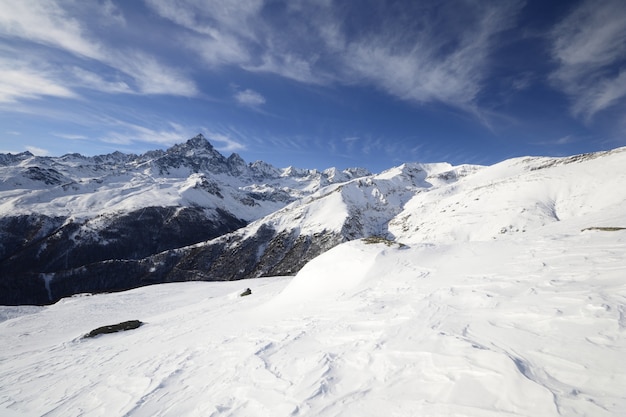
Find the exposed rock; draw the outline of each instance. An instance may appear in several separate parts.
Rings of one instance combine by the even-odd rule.
[[[144,323],[138,320],[132,320],[123,322],[117,324],[104,326],[94,329],[84,336],[84,338],[93,338],[100,335],[104,334],[108,334],[136,329],[143,325]]]

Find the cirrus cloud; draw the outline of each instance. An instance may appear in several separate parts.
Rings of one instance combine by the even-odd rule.
[[[238,91],[234,96],[235,100],[239,103],[243,105],[254,107],[259,106],[265,103],[266,99],[259,93],[251,89],[247,89],[242,91]]]
[[[388,7],[377,1],[366,2],[357,9],[340,6],[328,1],[308,2],[287,2],[280,6],[261,0],[241,0],[228,2],[189,0],[149,0],[148,4],[158,14],[185,29],[185,33],[180,35],[181,43],[193,36],[194,42],[183,42],[202,56],[208,66],[235,65],[248,71],[269,73],[307,84],[372,85],[391,95],[413,102],[439,102],[463,108],[472,107],[482,89],[482,85],[489,73],[491,54],[498,43],[498,35],[513,24],[524,3],[520,1],[500,2],[496,1],[468,2],[461,1],[405,3],[400,8]],[[398,26],[398,19],[407,20],[407,15],[416,20]]]
[[[44,2],[33,0],[12,1],[0,0],[0,46],[4,53],[0,55],[0,78],[16,80],[16,82],[3,81],[0,99],[14,101],[23,98],[35,98],[46,95],[74,98],[80,96],[77,88],[87,88],[109,93],[162,94],[189,96],[196,95],[198,91],[194,83],[180,70],[162,63],[154,56],[144,51],[130,47],[120,49],[107,44],[96,30],[97,25],[90,25],[88,21],[102,19],[122,25],[126,22],[121,14],[110,1],[84,6],[65,0],[52,0]],[[99,72],[118,73],[114,78],[124,78],[128,81],[112,81],[104,79],[93,71],[94,66]],[[42,46],[51,48],[57,52],[42,51]],[[41,93],[36,94],[37,86],[42,86]],[[19,75],[15,70],[14,66],[20,66]],[[11,46],[20,42],[20,48]],[[67,62],[74,62],[69,68]]]
[[[573,9],[553,30],[550,37],[552,57],[558,65],[549,77],[553,85],[568,95],[571,101],[571,110],[574,116],[579,116],[589,121],[596,114],[626,99],[626,72],[623,68],[626,58],[626,8],[621,0],[604,0],[594,1],[586,0]],[[622,69],[614,69],[621,64]]]

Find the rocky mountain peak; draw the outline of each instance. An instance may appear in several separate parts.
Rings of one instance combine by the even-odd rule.
[[[227,163],[229,170],[232,175],[240,175],[247,171],[247,164],[240,155],[236,153],[232,153],[227,159]]]
[[[181,154],[187,156],[193,156],[218,155],[223,157],[202,134],[199,134],[183,143],[177,144],[168,149],[165,153],[172,154]]]
[[[219,173],[228,172],[228,166],[227,159],[213,147],[201,133],[183,143],[177,144],[166,150],[164,155],[157,158],[154,163],[158,168],[160,172],[165,174],[171,171],[171,169],[188,168],[192,172],[198,172],[205,171],[213,173]]]
[[[9,153],[5,154],[0,154],[0,165],[9,165],[14,164],[27,159],[34,157],[34,155],[29,151],[25,151],[25,152],[14,154]]]
[[[186,142],[186,145],[190,147],[197,148],[214,149],[210,142],[200,133],[199,134],[190,139]]]

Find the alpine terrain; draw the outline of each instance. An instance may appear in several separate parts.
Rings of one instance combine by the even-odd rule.
[[[140,156],[117,153],[93,157],[70,154],[58,158],[36,157],[29,153],[0,155],[0,304],[46,304],[76,293],[121,290],[160,282],[198,280],[226,280],[262,276],[269,271],[299,269],[303,263],[330,247],[330,243],[306,241],[314,247],[298,247],[303,258],[284,260],[296,242],[282,251],[274,247],[288,235],[276,236],[269,227],[262,228],[253,238],[235,245],[232,237],[218,242],[200,254],[190,246],[228,234],[326,186],[370,174],[364,169],[315,171],[291,168],[277,169],[261,161],[247,164],[236,154],[224,158],[202,135],[198,136],[164,151],[153,151]],[[242,263],[251,265],[240,271]],[[240,251],[232,257],[235,246]]]
[[[28,153],[0,155],[0,305],[0,415],[5,416],[505,416],[622,416],[626,405],[626,148],[568,157],[520,157],[489,166],[407,163],[374,175],[362,169],[336,170],[277,169],[263,162],[246,163],[236,154],[224,158],[200,135],[167,150],[135,155],[36,157]]]

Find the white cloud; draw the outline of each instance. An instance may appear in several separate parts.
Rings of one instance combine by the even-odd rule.
[[[4,62],[0,60],[0,102],[15,102],[24,98],[39,98],[45,96],[51,96],[69,98],[76,98],[77,96],[73,91],[58,81],[58,75],[53,72],[42,68],[38,70],[24,63],[14,62],[15,63]]]
[[[179,143],[193,136],[190,131],[175,123],[166,123],[160,128],[154,129],[141,125],[118,120],[115,122],[117,129],[110,132],[101,138],[102,141],[118,145],[130,145],[139,142],[170,146],[174,144]]]
[[[85,38],[83,29],[79,21],[67,15],[66,11],[55,1],[22,0],[18,2],[7,0],[0,0],[0,31],[6,35],[29,40],[63,49],[75,54],[95,59],[102,59],[103,55],[100,45]]]
[[[496,36],[510,26],[523,5],[522,1],[513,1],[416,3],[406,2],[396,16],[386,16],[395,9],[378,2],[368,3],[375,27],[369,28],[367,22],[354,21],[363,17],[346,7],[340,7],[329,1],[288,2],[283,10],[263,13],[267,2],[260,0],[242,0],[229,2],[190,0],[149,0],[148,4],[161,16],[179,25],[202,40],[188,43],[190,49],[197,51],[208,66],[235,65],[249,71],[273,73],[283,77],[310,84],[371,84],[390,94],[409,101],[424,102],[438,101],[465,108],[476,99],[488,74],[490,55],[496,45]],[[406,20],[398,24],[397,18]]]
[[[234,138],[232,133],[236,133],[236,131],[230,132],[219,132],[204,128],[199,130],[198,129],[186,128],[176,123],[170,122],[165,124],[160,128],[151,128],[137,124],[120,121],[117,121],[117,130],[110,132],[100,140],[111,144],[127,146],[137,144],[138,142],[164,146],[171,146],[177,143],[181,143],[194,136],[199,131],[203,131],[207,139],[221,152],[234,152],[245,150],[246,146],[242,143]]]
[[[360,39],[349,44],[346,56],[346,65],[352,78],[363,79],[402,99],[420,102],[437,101],[461,107],[466,107],[475,100],[488,73],[489,63],[489,55],[494,47],[494,37],[500,32],[510,27],[514,17],[520,8],[520,3],[516,2],[506,3],[481,3],[468,8],[458,4],[447,3],[449,8],[458,8],[457,13],[463,14],[465,20],[451,23],[452,9],[441,13],[445,16],[440,21],[424,22],[421,29],[412,33],[411,41],[407,42],[405,33],[398,33],[390,29],[375,37]]]
[[[114,62],[119,69],[133,77],[137,85],[139,92],[146,94],[167,94],[185,96],[194,96],[198,93],[195,83],[189,79],[178,70],[162,65],[153,57],[142,52],[134,51],[123,51],[125,52],[112,54]]]
[[[571,143],[575,140],[574,139],[571,135],[567,135],[557,139],[554,143],[557,145],[563,145]]]
[[[276,74],[286,78],[305,83],[314,84],[326,84],[336,80],[336,76],[330,77],[322,75],[322,69],[315,68],[315,58],[308,57],[304,58],[295,54],[287,52],[283,53],[267,52],[261,59],[262,63],[254,65],[248,64],[241,66],[245,69],[254,72],[264,72]]]
[[[45,156],[49,154],[49,151],[45,149],[40,148],[35,146],[25,146],[26,149],[33,154],[37,156]]]
[[[235,93],[234,97],[239,104],[245,105],[254,107],[262,105],[266,102],[265,98],[259,93],[250,89],[247,89],[242,91]]]
[[[240,65],[249,61],[249,53],[236,37],[226,34],[216,33],[211,36],[197,36],[199,35],[185,37],[183,42],[201,56],[205,63],[212,67],[231,64]]]
[[[232,138],[232,136],[226,134],[208,131],[207,130],[206,136],[209,141],[221,152],[235,152],[245,150],[246,146],[238,141]]]
[[[88,139],[86,136],[82,135],[74,134],[54,133],[53,135],[60,138],[70,140],[84,140]]]
[[[13,50],[13,55],[19,56],[18,61],[23,62],[22,55],[30,56],[29,61],[30,66],[23,76],[34,80],[37,85],[42,84],[37,80],[45,80],[49,85],[42,94],[37,94],[26,88],[15,88],[3,87],[4,101],[52,95],[67,97],[76,97],[77,93],[73,91],[77,86],[111,93],[162,94],[189,96],[197,94],[196,85],[181,71],[163,64],[146,52],[135,50],[129,47],[120,49],[103,43],[103,38],[99,38],[85,16],[75,16],[71,13],[78,14],[83,5],[61,0],[43,2],[34,0],[24,0],[17,2],[6,0],[0,0],[0,34],[9,39],[17,39],[54,48],[62,52],[54,54],[45,52],[27,43],[20,47],[19,51]],[[82,12],[90,16],[95,10],[98,14],[94,19],[109,19],[105,21],[125,25],[124,17],[109,0]],[[132,84],[124,81],[106,81],[92,71],[94,64],[99,64],[101,69],[120,71],[132,80]],[[68,53],[76,57],[75,64],[69,71],[65,66],[67,60],[61,53]],[[14,58],[3,60],[11,62]]]
[[[104,24],[109,25],[115,24],[121,26],[126,26],[127,22],[124,16],[117,6],[113,4],[111,0],[105,0],[102,4],[101,10],[103,18],[102,20]]]
[[[626,97],[626,72],[615,70],[626,58],[626,9],[622,0],[585,0],[557,25],[551,34],[552,55],[559,67],[551,74],[551,80],[555,86],[567,94],[572,100],[572,114],[589,120],[597,113],[612,106]]]
[[[265,0],[231,0],[227,1],[219,0],[146,0],[147,4],[161,16],[187,28],[192,31],[209,35],[214,37],[219,33],[221,28],[227,28],[229,32],[234,32],[243,37],[251,36],[247,22],[251,18],[256,18],[261,11]]]
[[[371,85],[401,99],[420,103],[440,102],[472,111],[489,72],[489,58],[497,42],[497,35],[509,27],[521,8],[521,0],[469,2],[405,2],[399,11],[375,0],[367,4],[372,13],[356,13],[350,8],[331,1],[289,1],[284,8],[274,7],[271,13],[265,9],[274,6],[265,0],[146,0],[146,4],[159,16],[178,26],[164,39],[168,44],[150,54],[143,39],[133,30],[132,44],[116,47],[97,22],[108,19],[121,30],[133,26],[110,0],[88,6],[68,0],[20,1],[0,0],[0,7],[8,11],[0,16],[0,35],[7,39],[19,39],[57,49],[73,58],[48,56],[31,59],[29,75],[47,81],[50,96],[77,97],[81,87],[111,94],[167,94],[191,97],[202,94],[185,68],[165,63],[172,58],[164,51],[176,47],[194,53],[210,70],[222,66],[237,66],[248,71],[269,73],[307,84]],[[244,90],[234,97],[239,103],[251,106],[261,106],[266,98],[251,90]],[[5,101],[29,97],[42,97],[24,87],[11,91],[9,86],[4,86]],[[613,99],[609,90],[598,96],[600,106]]]
[[[132,93],[133,91],[127,83],[121,80],[112,81],[106,80],[99,74],[89,71],[79,67],[74,67],[71,71],[76,80],[76,85],[82,87],[109,93]]]

